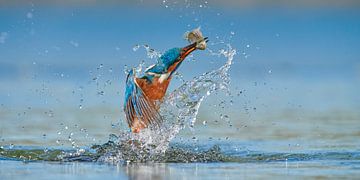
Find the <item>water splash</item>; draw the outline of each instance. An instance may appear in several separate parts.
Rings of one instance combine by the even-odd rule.
[[[227,62],[218,69],[203,74],[184,83],[177,89],[166,96],[161,106],[161,113],[164,119],[164,123],[159,127],[155,129],[144,129],[138,134],[134,134],[127,132],[121,132],[117,135],[111,134],[109,138],[109,142],[102,145],[96,145],[91,148],[81,147],[73,140],[73,132],[67,133],[59,131],[60,134],[69,135],[67,140],[72,143],[72,150],[61,150],[49,148],[40,150],[14,149],[0,149],[0,157],[13,158],[28,161],[40,160],[55,161],[92,161],[112,163],[149,162],[203,162],[228,161],[226,155],[222,154],[220,148],[216,146],[200,152],[170,146],[170,141],[185,127],[193,128],[196,121],[197,114],[203,100],[213,93],[222,90],[228,90],[230,80],[229,73],[236,51],[229,44],[226,49],[222,49],[215,53],[211,50],[209,55],[226,58]],[[154,58],[161,55],[157,51],[153,50],[148,46],[143,46],[147,51],[148,58]],[[146,63],[143,60],[137,68],[138,73],[142,73]],[[67,125],[63,129],[68,130]],[[58,144],[63,143],[59,140]]]
[[[142,47],[146,50],[146,54],[148,58],[152,59],[157,58],[159,58],[162,54],[149,46],[150,45],[145,44],[143,45],[136,45],[133,47],[133,51],[137,51],[138,50]]]
[[[77,162],[104,162],[127,165],[131,162],[149,162],[172,163],[214,162],[226,162],[249,163],[276,162],[288,162],[311,161],[325,160],[328,161],[345,161],[352,162],[360,160],[360,152],[357,151],[331,152],[285,153],[278,153],[251,151],[236,152],[229,150],[225,153],[221,151],[220,146],[215,145],[208,149],[198,152],[185,147],[169,147],[165,153],[156,155],[156,156],[146,152],[139,153],[139,151],[134,151],[131,145],[126,143],[120,144],[110,141],[102,145],[94,146],[89,149],[75,150],[44,149],[17,147],[11,149],[8,147],[0,147],[0,160],[20,160],[26,162],[36,161]],[[114,154],[111,156],[104,156],[104,154]],[[119,156],[121,155],[120,151],[123,151],[123,156]],[[140,154],[142,158],[138,158]],[[126,159],[122,157],[126,155]]]
[[[170,141],[184,128],[188,125],[189,128],[193,128],[196,121],[197,114],[203,100],[214,92],[221,90],[226,90],[227,92],[230,83],[229,70],[232,64],[234,56],[236,55],[236,50],[229,45],[228,44],[227,49],[222,49],[216,53],[211,51],[211,55],[215,56],[224,57],[227,59],[226,63],[218,69],[205,73],[186,82],[178,88],[165,97],[160,109],[164,120],[164,122],[159,128],[142,130],[139,134],[125,133],[120,134],[117,138],[112,137],[113,141],[118,144],[116,148],[105,152],[99,159],[99,161],[110,162],[114,163],[123,161],[138,162],[144,162],[162,157],[168,150]],[[137,67],[138,73],[142,72],[143,62]],[[153,58],[153,54],[148,53],[148,57]],[[150,49],[148,46],[144,46],[146,49]],[[157,51],[152,50],[152,53]]]
[[[207,72],[185,83],[166,97],[161,109],[161,113],[166,121],[162,128],[167,133],[162,133],[161,138],[163,138],[163,146],[157,147],[165,151],[168,146],[165,142],[170,142],[175,136],[179,131],[188,125],[188,127],[193,128],[196,121],[197,114],[203,100],[214,92],[220,90],[224,90],[228,91],[228,89],[230,82],[229,70],[232,64],[234,56],[236,55],[236,50],[229,45],[227,50],[222,49],[218,53],[213,55],[223,56],[227,59],[226,63],[221,67],[219,69]]]

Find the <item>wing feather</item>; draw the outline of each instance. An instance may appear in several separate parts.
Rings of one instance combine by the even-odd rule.
[[[158,126],[162,121],[162,119],[156,107],[156,106],[155,102],[148,99],[143,92],[139,86],[137,85],[135,77],[133,73],[133,70],[131,70],[128,75],[126,83],[125,99],[124,106],[124,110],[126,117],[127,122],[130,128],[134,126],[134,120],[136,119],[140,121],[140,123],[144,125],[144,127],[148,127],[150,125],[154,126],[152,125]]]

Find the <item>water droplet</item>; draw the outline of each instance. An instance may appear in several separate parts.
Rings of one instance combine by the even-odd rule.
[[[269,71],[268,69],[268,73],[271,74],[272,72],[271,68]]]
[[[138,45],[136,45],[133,47],[133,51],[135,51],[139,50],[140,46],[141,45],[136,44]]]
[[[79,109],[82,109],[84,107],[81,105],[79,105]]]
[[[71,42],[70,40],[70,44],[74,46],[74,47],[78,47],[79,45],[79,43],[72,40]]]
[[[235,32],[233,31],[230,32],[231,35],[235,35]]]
[[[68,128],[68,126],[65,126],[66,131]]]
[[[4,44],[5,43],[8,36],[8,33],[6,32],[1,32],[0,35],[0,44]]]
[[[79,152],[77,153],[82,153],[80,154],[85,153],[85,149],[79,148],[81,149],[76,150]]]
[[[250,47],[249,43],[248,45],[246,45],[247,48],[251,48]]]
[[[33,14],[30,12],[28,12],[26,16],[27,18],[32,19],[33,18]]]
[[[207,121],[203,121],[202,124],[205,125],[207,124]]]
[[[71,39],[70,43],[72,46],[77,47],[79,46],[79,43],[72,40]]]

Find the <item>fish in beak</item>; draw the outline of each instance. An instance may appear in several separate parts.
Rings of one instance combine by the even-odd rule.
[[[208,37],[206,37],[202,39],[187,46],[183,48],[182,49],[181,54],[181,58],[179,59],[183,59],[187,56],[192,52],[197,49],[201,49],[201,50],[205,49],[204,46],[206,47],[206,43],[208,42]]]

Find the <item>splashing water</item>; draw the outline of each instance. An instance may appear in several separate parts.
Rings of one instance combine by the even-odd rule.
[[[189,81],[184,83],[177,89],[166,96],[161,108],[161,113],[164,118],[164,122],[160,128],[151,130],[147,128],[138,134],[134,134],[127,132],[122,132],[117,135],[111,134],[108,142],[101,145],[95,145],[91,147],[79,147],[74,143],[72,149],[36,148],[18,147],[13,145],[0,147],[0,160],[20,160],[25,162],[34,161],[54,161],[69,162],[73,161],[88,162],[101,162],[119,164],[125,165],[130,163],[145,162],[178,163],[201,162],[226,162],[249,163],[253,162],[257,163],[270,162],[294,162],[315,160],[335,161],[339,161],[344,164],[349,164],[360,161],[360,153],[356,151],[324,152],[317,152],[303,153],[299,152],[271,153],[238,148],[238,146],[234,149],[232,145],[216,145],[212,146],[207,144],[203,147],[197,146],[195,150],[185,144],[181,145],[171,146],[170,142],[181,130],[187,126],[192,129],[196,121],[197,114],[203,100],[210,95],[221,90],[228,91],[230,80],[229,73],[236,51],[229,44],[227,48],[216,52],[209,50],[211,56],[225,57],[227,60],[225,64],[218,69],[203,74]],[[137,67],[140,74],[145,65],[144,61]],[[67,125],[63,129],[68,130]],[[75,142],[70,136],[72,143]],[[154,57],[148,54],[149,58]],[[154,50],[153,53],[159,53]]]
[[[39,149],[17,149],[15,148],[5,149],[0,148],[0,159],[3,157],[27,161],[45,160],[50,161],[92,161],[112,163],[121,163],[126,164],[130,162],[192,162],[229,161],[227,156],[221,153],[219,146],[215,146],[201,152],[196,152],[176,147],[170,147],[169,143],[181,130],[187,126],[191,129],[193,129],[197,114],[202,102],[206,97],[215,92],[221,90],[228,90],[230,81],[229,70],[236,52],[229,44],[226,50],[223,49],[216,53],[210,51],[210,55],[214,56],[223,57],[227,59],[226,63],[218,69],[205,73],[186,82],[165,97],[160,109],[164,120],[163,124],[159,127],[154,129],[144,129],[139,134],[135,134],[127,132],[121,132],[117,135],[111,134],[108,142],[102,145],[95,145],[91,148],[81,147],[77,147],[70,150],[61,150],[49,148],[45,150]],[[161,56],[161,54],[148,46],[144,45],[148,57],[152,59]],[[138,75],[142,73],[146,63],[143,60],[136,69]]]
[[[295,152],[277,153],[262,152],[245,149],[239,151],[237,145],[235,149],[231,146],[216,145],[212,146],[207,144],[203,147],[197,146],[195,150],[185,144],[181,145],[171,146],[170,142],[181,130],[187,126],[191,129],[196,121],[197,114],[203,100],[208,96],[215,92],[222,90],[228,91],[230,80],[229,73],[236,51],[229,45],[227,49],[223,49],[215,53],[210,50],[210,54],[214,56],[225,57],[227,60],[225,64],[218,69],[203,74],[183,84],[177,89],[166,96],[161,108],[161,113],[164,118],[164,122],[160,128],[152,130],[146,129],[138,134],[134,134],[127,132],[122,132],[117,135],[111,134],[108,142],[102,145],[95,145],[91,147],[78,147],[68,150],[65,149],[43,148],[38,149],[34,148],[18,147],[13,145],[0,147],[0,160],[20,160],[25,162],[34,161],[56,161],[69,162],[73,161],[117,163],[124,164],[135,162],[151,162],[174,163],[205,162],[228,162],[249,163],[254,162],[258,163],[267,162],[294,162],[314,160],[337,161],[348,163],[360,161],[360,153],[355,151],[333,152],[325,152],[299,153]],[[140,72],[144,66],[144,61],[139,67]],[[226,150],[220,150],[220,146]],[[68,129],[66,125],[64,128]]]
[[[150,46],[146,44],[142,45],[136,45],[133,47],[133,51],[136,51],[142,47],[146,50],[147,57],[151,59],[158,58],[161,56],[161,53],[157,51],[152,48],[150,48]]]
[[[137,162],[145,162],[150,159],[154,160],[164,155],[169,146],[170,141],[179,133],[179,131],[188,125],[188,127],[193,128],[202,101],[213,92],[221,90],[228,90],[229,84],[230,83],[229,70],[232,64],[236,51],[229,44],[226,50],[222,49],[217,53],[211,53],[211,55],[225,57],[227,60],[223,66],[216,70],[211,71],[194,78],[190,81],[186,82],[177,89],[165,97],[160,109],[162,109],[160,113],[163,117],[164,121],[160,128],[152,129],[144,129],[138,134],[124,133],[118,137],[112,139],[119,144],[117,149],[113,149],[99,158],[99,161],[112,162],[126,161]],[[149,46],[144,46],[148,53],[147,53],[150,58],[154,57],[153,55],[159,56],[160,54],[153,50],[149,53]],[[143,62],[136,68],[138,73],[141,71],[143,66]]]

